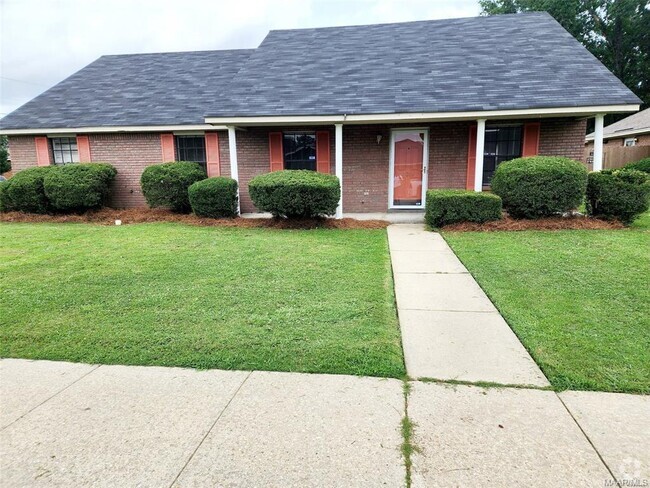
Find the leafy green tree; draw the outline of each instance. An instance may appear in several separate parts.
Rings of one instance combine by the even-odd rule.
[[[9,161],[8,150],[8,140],[7,136],[0,136],[0,174],[5,173],[11,170],[11,165]]]
[[[628,87],[643,100],[644,107],[650,106],[650,4],[645,0],[479,0],[483,15],[490,15],[522,12],[527,11],[546,11],[551,15],[570,33],[577,39]]]

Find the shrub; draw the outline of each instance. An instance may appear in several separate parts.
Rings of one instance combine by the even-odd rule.
[[[233,217],[237,215],[237,205],[238,197],[237,193],[238,185],[234,179],[225,177],[213,177],[193,183],[188,189],[189,199],[192,210],[197,216],[214,218]]]
[[[329,215],[333,215],[336,211],[340,197],[340,186],[337,176],[306,170],[284,170],[260,175],[252,179],[249,185],[249,190],[252,201],[259,210],[269,212],[276,216],[282,216],[290,218],[305,218]]]
[[[81,164],[70,164],[56,168],[44,177],[44,187],[45,193],[52,207],[58,211],[67,212],[80,212],[88,209],[101,208],[109,194],[110,186],[117,173],[114,167],[109,164],[101,163],[85,163]]]
[[[2,184],[3,188],[0,197],[3,201],[0,204],[4,211],[18,211],[42,214],[47,213],[50,208],[49,203],[44,190],[44,179],[49,172],[59,169],[52,167],[33,167],[18,172],[10,179]]]
[[[9,185],[9,182],[5,180],[0,180],[0,212],[6,212],[11,210],[11,204],[7,195],[5,192]]]
[[[499,196],[489,193],[480,193],[462,190],[429,190],[426,194],[426,201],[425,222],[432,227],[438,227],[459,222],[483,222],[502,219],[502,202]]]
[[[641,171],[650,174],[650,158],[646,158],[636,162],[630,163],[625,166],[624,169],[631,169]]]
[[[188,193],[188,188],[194,183],[208,177],[199,164],[190,162],[172,162],[149,166],[144,171],[141,177],[141,186],[145,199],[150,207],[169,207],[172,211],[182,213],[189,213],[191,209]]]
[[[587,180],[587,171],[581,163],[562,157],[536,156],[516,159],[502,163],[497,167],[491,183],[492,191],[502,198],[504,207],[510,215],[516,218],[537,218],[549,216],[577,208],[583,202]]]
[[[587,210],[590,215],[609,218],[616,218],[627,224],[631,223],[637,216],[647,211],[650,205],[650,176],[640,171],[625,168],[618,170],[606,170],[590,173],[588,178],[587,193]]]

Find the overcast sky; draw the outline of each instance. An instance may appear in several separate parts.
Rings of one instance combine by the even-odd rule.
[[[478,0],[180,0],[0,0],[0,118],[104,54],[247,48],[257,47],[269,30],[278,29],[365,24],[474,16],[479,14]]]

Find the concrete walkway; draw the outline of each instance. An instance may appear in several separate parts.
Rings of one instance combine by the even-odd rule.
[[[130,366],[100,366],[59,362],[0,359],[0,403],[2,411],[0,434],[0,486],[151,487],[362,487],[371,486],[404,487],[407,472],[401,454],[400,423],[406,413],[402,382],[391,379],[288,373],[229,371]],[[615,478],[629,481],[650,479],[650,397],[592,392],[555,392],[516,388],[492,388],[413,381],[408,399],[408,415],[415,424],[413,440],[417,447],[411,471],[413,487],[454,486],[605,486]]]
[[[410,377],[534,386],[539,387],[549,386],[548,381],[486,295],[439,234],[426,231],[421,224],[401,224],[388,226],[388,237],[394,277],[396,298],[407,370]]]

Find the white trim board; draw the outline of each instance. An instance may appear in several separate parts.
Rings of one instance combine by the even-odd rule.
[[[262,125],[304,124],[309,125],[343,123],[349,124],[374,123],[418,122],[464,120],[472,120],[480,118],[498,119],[513,118],[534,118],[560,116],[593,116],[597,114],[629,112],[639,111],[639,104],[632,105],[615,105],[575,107],[541,108],[505,110],[471,111],[463,112],[432,112],[380,114],[332,115],[304,115],[282,116],[220,117],[206,117],[205,122],[209,124]]]
[[[188,131],[204,131],[227,130],[227,126],[217,126],[209,124],[201,124],[199,125],[178,125],[156,126],[113,126],[91,127],[50,128],[14,129],[0,129],[0,135],[28,135],[51,134],[61,134],[108,133],[147,132],[165,132]]]

